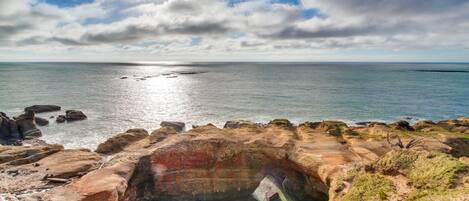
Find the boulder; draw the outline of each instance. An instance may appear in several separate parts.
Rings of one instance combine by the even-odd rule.
[[[268,126],[275,126],[291,129],[293,128],[293,125],[289,120],[285,119],[275,119],[271,121],[268,124]]]
[[[66,121],[66,117],[63,115],[58,115],[57,119],[56,117],[56,122],[59,123],[64,123]]]
[[[345,131],[348,127],[346,123],[339,121],[324,121],[320,122],[306,122],[301,124],[301,126],[305,126],[313,129],[316,131],[329,134],[332,135],[337,136],[341,135],[343,131]]]
[[[64,149],[62,145],[46,145],[44,146],[5,146],[0,152],[0,164],[7,163],[13,165],[18,165],[32,163],[37,161],[52,154],[63,150]]]
[[[96,150],[97,153],[106,154],[113,154],[117,153],[121,151],[126,147],[134,142],[138,141],[147,137],[148,137],[148,133],[146,130],[142,129],[131,129],[123,133],[121,133],[114,136],[110,138],[103,143],[99,144]]]
[[[162,127],[152,132],[149,139],[151,144],[159,142],[163,140],[169,136],[178,133],[173,127]]]
[[[87,117],[82,111],[74,110],[67,110],[65,116],[66,120],[69,121],[74,121],[83,120],[87,118]]]
[[[168,121],[164,121],[162,122],[161,122],[160,126],[163,127],[170,127],[174,128],[177,132],[181,132],[184,131],[185,127],[185,123],[183,122]]]
[[[42,135],[41,130],[37,129],[34,121],[35,119],[35,115],[33,111],[28,109],[25,113],[15,118],[19,131],[23,138],[27,139],[30,138],[34,138],[41,137]]]
[[[21,139],[21,136],[19,132],[18,127],[15,120],[11,119],[4,113],[0,112],[0,144],[20,144],[18,143]]]
[[[403,120],[399,120],[401,121],[398,121],[390,125],[393,128],[399,130],[413,131],[415,129],[411,126],[410,126],[409,122]]]
[[[424,121],[419,121],[412,126],[414,129],[415,130],[419,131],[424,129],[428,129],[427,130],[432,128],[437,125],[432,121],[430,120],[422,120]]]
[[[98,154],[85,149],[79,149],[77,150],[66,150],[55,153],[44,158],[37,162],[37,165],[41,167],[47,167],[47,174],[44,178],[57,178],[66,179],[78,176],[81,176],[94,169],[98,167],[101,158]]]
[[[232,128],[232,129],[244,127],[260,127],[260,124],[249,121],[243,120],[235,120],[233,121],[227,121],[224,126],[224,128]]]
[[[437,125],[442,127],[448,130],[450,130],[454,128],[455,127],[463,126],[462,122],[458,120],[454,120],[450,119],[451,120],[443,120],[438,122]]]
[[[56,111],[60,111],[61,109],[61,107],[60,106],[52,105],[35,105],[28,107],[24,108],[24,110],[25,112],[29,110],[34,112],[35,113],[51,112]]]
[[[49,121],[46,119],[38,117],[35,117],[34,119],[35,123],[39,126],[45,126],[49,124]]]

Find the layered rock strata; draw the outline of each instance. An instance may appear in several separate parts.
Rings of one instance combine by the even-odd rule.
[[[17,147],[3,146],[0,150],[1,175],[13,179],[0,182],[0,189],[8,194],[45,200],[78,200],[89,201],[154,200],[158,201],[203,200],[209,201],[228,200],[292,200],[296,201],[313,200],[442,200],[451,197],[461,200],[469,199],[469,170],[467,164],[469,153],[466,149],[467,138],[466,129],[469,125],[466,117],[453,121],[434,123],[418,123],[412,126],[402,122],[388,125],[375,123],[360,127],[349,127],[345,123],[336,121],[310,122],[295,125],[284,119],[274,120],[265,125],[244,121],[228,122],[223,130],[210,124],[183,132],[168,124],[150,134],[140,129],[133,129],[109,139],[98,147],[99,154],[84,150],[64,150],[60,147]],[[19,188],[12,184],[15,177],[29,183]],[[22,193],[26,189],[42,189],[49,189],[44,192]],[[68,162],[62,165],[59,161]]]

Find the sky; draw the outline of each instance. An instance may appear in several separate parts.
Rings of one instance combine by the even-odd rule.
[[[373,61],[460,62],[469,62],[469,0],[67,0],[0,0],[0,61],[202,61]]]

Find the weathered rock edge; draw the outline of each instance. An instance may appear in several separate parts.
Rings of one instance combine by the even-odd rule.
[[[228,198],[246,199],[256,188],[262,179],[268,176],[276,179],[286,193],[292,195],[293,200],[348,200],[355,193],[365,193],[354,188],[364,179],[378,182],[370,185],[383,185],[384,197],[371,197],[375,199],[405,200],[413,195],[408,193],[410,187],[396,186],[394,182],[382,183],[382,178],[399,181],[399,178],[409,179],[407,174],[389,174],[376,169],[374,163],[383,159],[388,152],[396,148],[390,146],[386,138],[390,134],[399,136],[405,144],[416,137],[423,142],[412,148],[411,152],[448,153],[462,161],[467,161],[468,151],[467,129],[469,121],[466,117],[455,120],[447,120],[436,123],[420,122],[412,126],[402,122],[388,125],[380,123],[373,123],[363,127],[349,127],[344,123],[335,121],[313,122],[306,122],[296,126],[285,120],[275,120],[266,125],[256,124],[243,121],[239,123],[231,122],[227,128],[221,129],[212,125],[200,126],[186,132],[181,133],[170,127],[163,127],[148,135],[138,129],[133,129],[108,140],[103,146],[108,147],[98,159],[87,169],[75,175],[67,174],[66,183],[53,186],[49,191],[24,195],[49,200],[175,200],[224,200]],[[457,173],[462,182],[456,183],[439,192],[467,192],[467,172]],[[32,165],[26,161],[18,165],[5,163],[1,166],[6,173]],[[349,177],[351,170],[364,172]],[[5,152],[0,149],[0,160]],[[21,160],[23,154],[18,154],[17,160]],[[12,187],[10,193],[19,192]],[[49,156],[39,157],[46,161]],[[461,162],[458,166],[468,166]],[[25,175],[25,179],[35,180]],[[27,186],[34,189],[38,186]],[[4,146],[12,150],[17,149]]]

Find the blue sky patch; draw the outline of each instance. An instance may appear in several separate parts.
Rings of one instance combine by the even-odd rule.
[[[95,1],[93,0],[44,0],[46,3],[54,5],[61,7],[72,7],[78,5],[87,3],[91,3]]]
[[[319,15],[319,10],[315,9],[304,9],[302,12],[302,16],[306,19],[310,19],[314,17]]]

